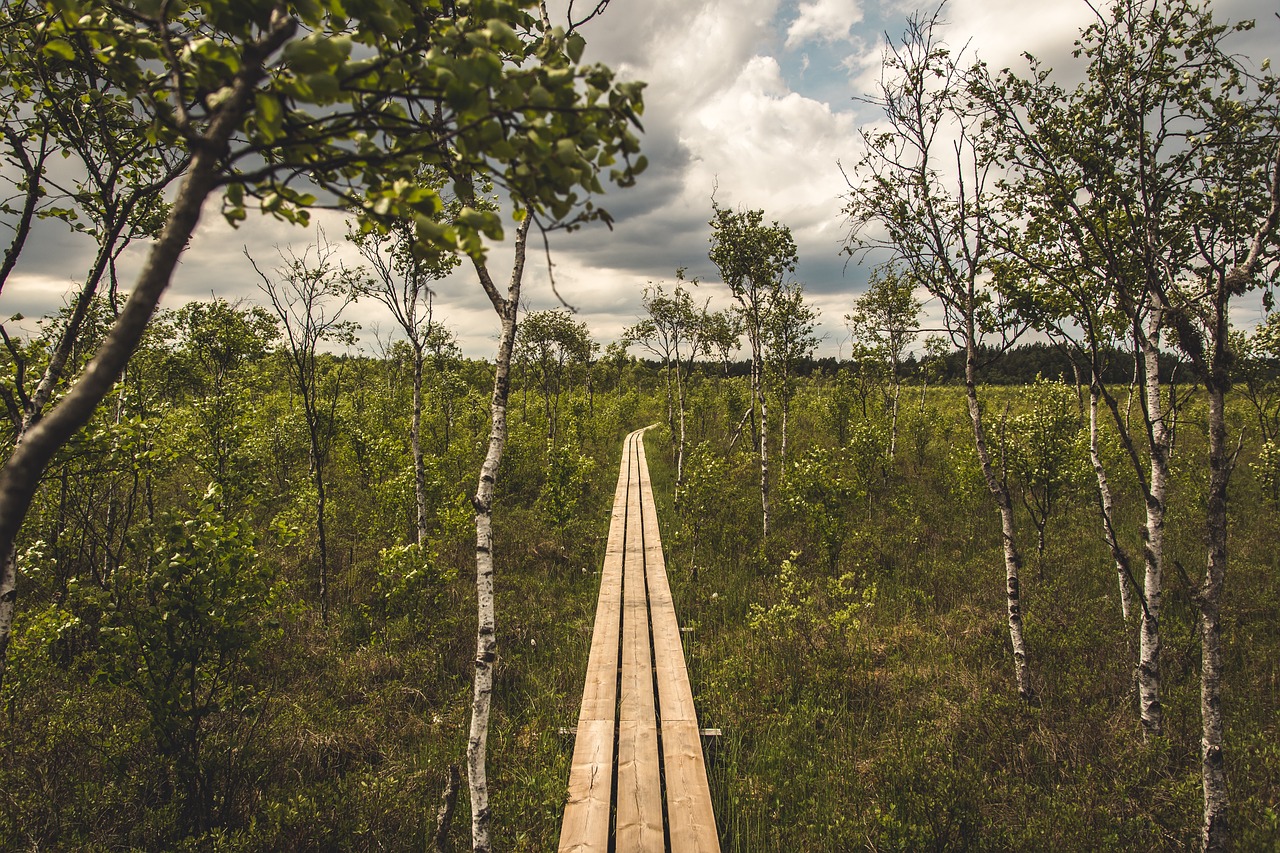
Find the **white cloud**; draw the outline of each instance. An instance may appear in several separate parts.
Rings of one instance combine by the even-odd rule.
[[[802,2],[799,7],[799,14],[788,28],[785,46],[789,49],[811,41],[832,42],[852,39],[852,28],[863,19],[861,0],[813,0],[813,2]]]
[[[823,311],[824,349],[834,354],[844,334],[842,317],[865,275],[851,265],[846,277],[839,251],[845,229],[838,200],[844,185],[836,164],[857,159],[857,126],[878,119],[850,97],[867,93],[878,79],[883,33],[900,34],[915,3],[897,0],[614,0],[604,15],[586,26],[587,60],[608,63],[624,78],[648,81],[642,148],[652,164],[633,189],[612,192],[600,202],[617,218],[612,232],[599,225],[552,237],[556,279],[563,297],[580,308],[596,339],[606,343],[639,315],[641,287],[650,280],[671,280],[678,265],[710,282],[717,276],[707,257],[712,188],[721,204],[758,208],[792,228],[801,256],[800,276]],[[1072,68],[1071,45],[1092,14],[1084,0],[1047,0],[1034,4],[1009,0],[949,0],[946,39],[954,48],[964,44],[992,66],[1022,68],[1021,51],[1031,51],[1063,73]],[[275,243],[303,246],[314,234],[257,216],[236,232],[225,226],[212,202],[166,297],[166,308],[211,295],[258,298],[251,270],[240,253],[246,242],[257,257],[273,260]],[[21,311],[29,316],[57,309],[72,278],[83,275],[91,249],[46,222],[0,299],[0,315]],[[467,264],[437,286],[436,316],[460,334],[467,354],[492,358],[497,327],[494,315]],[[1216,0],[1217,19],[1259,18],[1259,28],[1239,41],[1240,53],[1260,59],[1274,48],[1275,22],[1264,0]],[[539,241],[526,268],[525,300],[533,310],[559,306],[549,284]],[[367,327],[391,324],[372,303],[359,303],[351,316]],[[493,247],[494,276],[507,279],[510,245]],[[138,246],[123,268],[126,290],[141,258]],[[341,237],[343,226],[322,213],[331,238]]]

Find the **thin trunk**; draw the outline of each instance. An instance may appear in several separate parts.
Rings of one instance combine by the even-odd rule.
[[[492,516],[493,497],[507,434],[506,416],[510,382],[511,357],[517,329],[517,317],[528,230],[533,217],[530,213],[522,220],[517,233],[512,274],[507,296],[503,298],[498,292],[483,261],[474,261],[476,271],[501,320],[502,328],[497,356],[491,404],[491,428],[487,453],[482,466],[474,499],[476,532],[477,639],[472,710],[467,752],[467,769],[472,818],[472,842],[475,853],[488,853],[492,850],[490,809],[486,767],[487,741],[493,689],[493,669],[496,659],[496,630]]]
[[[987,444],[976,388],[976,350],[972,334],[967,336],[965,385],[968,407],[974,431],[975,445],[985,480],[999,509],[1001,521],[1003,550],[1006,573],[1006,594],[1007,616],[1015,669],[1015,682],[1020,697],[1028,701],[1034,696],[1028,662],[1028,653],[1023,632],[1020,595],[1020,571],[1022,562],[1015,540],[1016,529],[1012,502],[1005,481],[995,470]]]
[[[756,346],[753,353],[753,371],[752,376],[753,394],[760,408],[760,427],[759,442],[760,464],[760,483],[762,514],[762,538],[766,541],[768,537],[770,510],[768,468],[768,415],[767,402],[762,383],[762,368]]]
[[[667,424],[671,433],[675,433],[675,417],[673,385],[671,359],[670,354],[665,357],[665,369],[664,373],[667,410]]]
[[[683,484],[683,465],[686,447],[686,384],[680,372],[679,365],[677,364],[676,382],[678,398],[679,430],[676,459],[676,484],[677,488]]]
[[[461,782],[458,764],[451,764],[448,773],[448,779],[441,797],[441,804],[437,813],[436,828],[433,841],[436,853],[448,853],[451,846],[448,839]]]
[[[1259,223],[1245,261],[1217,280],[1213,303],[1215,314],[1211,330],[1212,358],[1207,374],[1209,459],[1210,476],[1206,515],[1208,551],[1206,570],[1197,599],[1201,614],[1202,667],[1201,678],[1203,816],[1202,843],[1203,851],[1225,851],[1230,845],[1222,695],[1223,657],[1221,607],[1227,562],[1228,510],[1228,486],[1236,454],[1228,452],[1224,394],[1230,387],[1228,338],[1230,297],[1233,292],[1244,292],[1262,261],[1264,245],[1272,239],[1280,222],[1280,145],[1271,152],[1270,210]]]
[[[1163,712],[1160,694],[1160,655],[1161,641],[1159,624],[1162,595],[1162,577],[1166,495],[1168,478],[1168,436],[1163,416],[1159,374],[1159,359],[1158,341],[1161,311],[1154,308],[1146,332],[1141,338],[1140,344],[1144,361],[1144,405],[1149,426],[1150,460],[1150,486],[1146,501],[1146,521],[1143,532],[1144,558],[1143,609],[1140,632],[1138,675],[1140,715],[1145,738],[1162,733]]]
[[[13,225],[13,237],[0,264],[0,290],[2,290],[17,263],[31,229],[45,186],[40,178],[44,172],[44,164],[48,154],[49,132],[47,127],[41,130],[39,148],[36,159],[32,161],[27,149],[28,140],[7,128],[4,134],[9,140],[13,157],[20,165],[20,173],[27,183],[22,207]]]
[[[420,351],[414,354],[412,394],[412,404],[410,436],[414,473],[417,527],[417,544],[423,547],[427,538],[428,512],[426,493],[426,474],[421,439],[422,394],[423,378],[423,356]],[[448,436],[446,428],[445,444],[447,450]]]
[[[1133,592],[1130,582],[1131,569],[1128,555],[1119,542],[1114,525],[1113,500],[1108,478],[1099,449],[1099,430],[1098,419],[1099,393],[1098,384],[1099,380],[1096,376],[1090,390],[1089,429],[1089,449],[1092,466],[1097,480],[1099,507],[1103,525],[1104,537],[1111,552],[1116,568],[1121,607],[1122,619],[1128,625],[1133,606]]]
[[[1201,619],[1202,664],[1201,687],[1202,739],[1201,745],[1204,806],[1202,832],[1202,850],[1207,851],[1226,850],[1228,845],[1228,794],[1224,750],[1224,724],[1222,706],[1223,651],[1220,612],[1227,557],[1227,489],[1231,466],[1231,455],[1227,448],[1225,419],[1224,384],[1215,377],[1208,384],[1209,467],[1210,477],[1206,516],[1208,547],[1207,566],[1198,597]]]
[[[888,458],[890,463],[894,461],[896,453],[896,442],[898,431],[898,412],[900,393],[900,382],[896,377],[896,367],[891,402],[891,422],[890,441]],[[922,393],[922,414],[923,412],[923,391]]]
[[[726,456],[731,453],[738,440],[741,436],[748,419],[754,413],[754,402],[744,413],[742,417],[733,431],[730,436],[728,445],[726,449]]]
[[[322,621],[327,623],[329,598],[328,581],[328,545],[325,521],[326,509],[326,495],[324,483],[322,458],[313,414],[308,417],[313,421],[311,432],[311,452],[313,481],[317,492],[316,517],[319,554],[318,593]]]
[[[297,22],[276,9],[262,38],[245,51],[244,61],[227,98],[221,102],[217,116],[199,140],[186,179],[175,194],[162,234],[152,245],[135,286],[112,327],[79,378],[50,411],[24,437],[23,444],[16,446],[0,472],[0,554],[15,554],[17,537],[49,460],[90,418],[137,348],[180,257],[196,227],[205,199],[216,187],[226,144],[250,105],[264,63],[296,32]],[[0,686],[7,667],[7,653],[16,607],[16,562],[7,558],[0,563]]]
[[[781,436],[779,458],[784,470],[788,456],[788,433],[789,411],[789,397],[785,386],[780,395],[782,412],[781,419]]]

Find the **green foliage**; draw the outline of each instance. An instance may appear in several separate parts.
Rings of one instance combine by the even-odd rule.
[[[1081,423],[1077,394],[1079,390],[1038,377],[1036,381],[1020,391],[1021,411],[1009,419],[1005,435],[1005,464],[1040,535],[1038,542],[1040,553],[1044,551],[1044,531],[1049,519],[1066,492],[1084,487],[1089,477],[1088,436]]]
[[[868,290],[855,300],[853,311],[845,317],[855,340],[865,344],[889,366],[891,375],[896,382],[898,375],[898,366],[905,352],[918,335],[921,304],[914,296],[914,281],[891,266],[873,272],[868,282]]]
[[[757,603],[750,605],[748,624],[751,629],[762,633],[773,646],[791,647],[795,638],[800,638],[813,653],[832,644],[840,646],[850,643],[862,626],[862,612],[874,605],[877,593],[875,584],[866,585],[853,573],[845,573],[835,578],[812,578],[798,564],[799,552],[794,553],[780,565],[777,581],[777,593],[769,597],[774,602],[767,606]]]
[[[584,518],[586,508],[590,505],[588,499],[595,472],[595,462],[568,444],[557,444],[548,451],[546,476],[535,505],[550,528],[559,532],[564,539],[571,539],[576,531],[592,525],[592,521]]]
[[[113,586],[113,599],[102,624],[103,678],[131,689],[146,707],[159,752],[171,758],[182,795],[181,822],[192,831],[210,826],[217,798],[230,792],[218,789],[215,777],[224,758],[219,753],[236,745],[236,738],[219,741],[214,737],[224,725],[248,727],[263,710],[261,690],[250,676],[256,652],[274,633],[263,615],[269,608],[273,579],[271,567],[259,558],[251,529],[245,523],[226,520],[218,507],[220,496],[212,487],[197,504],[193,518],[159,517],[155,529],[145,532],[136,544],[138,569],[120,568]]]
[[[264,213],[304,224],[317,195],[292,185],[289,176],[306,173],[323,189],[358,205],[371,221],[413,220],[421,240],[448,249],[482,253],[481,235],[500,239],[502,225],[494,212],[465,206],[449,224],[436,221],[443,205],[438,187],[415,180],[423,166],[441,166],[488,176],[519,200],[547,209],[556,220],[605,216],[577,193],[601,193],[600,172],[625,185],[646,166],[630,127],[639,122],[642,83],[616,83],[609,68],[580,65],[582,38],[556,29],[545,32],[526,1],[466,0],[445,13],[437,3],[420,8],[383,0],[349,9],[328,0],[297,5],[282,15],[272,3],[207,2],[194,7],[144,3],[122,18],[104,3],[59,0],[42,5],[52,16],[42,28],[44,56],[73,59],[81,49],[124,104],[143,117],[151,141],[177,148],[218,121],[233,121],[243,150],[269,150],[268,168],[249,170],[229,181],[223,212],[232,223],[242,221],[253,198]],[[437,126],[457,129],[449,142],[414,118],[426,104]],[[246,98],[235,84],[242,70],[258,81]],[[269,70],[254,67],[270,57]]]
[[[1255,474],[1272,500],[1280,500],[1280,448],[1275,441],[1266,441],[1259,450],[1258,459],[1252,464]]]
[[[784,500],[787,506],[804,520],[812,538],[818,542],[830,570],[835,571],[838,565],[842,547],[850,532],[849,515],[852,508],[864,504],[868,496],[865,482],[850,471],[846,459],[821,447],[813,447],[792,464],[784,480]]]
[[[458,578],[456,569],[441,564],[439,555],[416,543],[383,548],[379,553],[378,572],[374,594],[377,613],[382,623],[391,618],[409,616],[428,619],[438,608],[447,586]]]

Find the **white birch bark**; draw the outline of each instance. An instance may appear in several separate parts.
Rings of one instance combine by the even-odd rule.
[[[686,433],[686,382],[680,375],[677,361],[677,383],[679,410],[679,435],[677,449],[676,482],[677,488],[683,484],[683,464],[685,455],[687,438]]]
[[[1113,499],[1106,470],[1100,455],[1098,415],[1100,393],[1095,380],[1090,389],[1089,428],[1089,450],[1091,463],[1097,480],[1099,506],[1105,539],[1112,554],[1117,573],[1122,619],[1128,625],[1133,605],[1133,593],[1129,576],[1131,571],[1128,556],[1119,542],[1114,526]]]
[[[428,532],[428,509],[426,495],[426,474],[421,439],[421,421],[423,405],[422,397],[424,356],[420,345],[415,345],[413,370],[412,407],[410,431],[411,449],[414,471],[417,537],[416,541],[419,546],[425,546]]]
[[[763,366],[759,353],[758,341],[753,340],[752,384],[754,397],[760,409],[760,441],[759,445],[760,461],[760,485],[762,512],[762,538],[767,540],[769,531],[770,511],[770,503],[768,469],[768,410],[766,397],[763,386]]]
[[[1230,454],[1226,446],[1225,404],[1222,385],[1211,380],[1208,384],[1209,410],[1209,457],[1210,479],[1206,517],[1209,548],[1206,571],[1198,596],[1201,615],[1202,668],[1201,679],[1203,820],[1201,838],[1203,851],[1220,851],[1228,848],[1228,794],[1224,749],[1224,723],[1221,694],[1223,671],[1222,628],[1220,618],[1221,598],[1227,561],[1227,488],[1231,464]]]
[[[1005,481],[995,470],[987,443],[976,387],[976,354],[973,334],[968,334],[966,342],[966,396],[974,433],[975,446],[985,481],[996,502],[1001,520],[1002,544],[1006,574],[1006,611],[1013,655],[1016,687],[1021,698],[1028,700],[1034,697],[1028,661],[1028,652],[1023,631],[1020,595],[1020,571],[1022,562],[1016,543],[1016,529],[1012,502]]]
[[[894,369],[895,376],[891,400],[890,420],[891,424],[888,459],[891,464],[894,460],[896,455],[896,443],[898,432],[898,414],[900,395],[900,382],[897,378],[897,366],[895,362]],[[923,415],[923,389],[921,407]]]
[[[498,471],[504,451],[507,432],[506,422],[512,352],[517,328],[517,317],[528,233],[533,216],[529,212],[521,222],[516,236],[514,262],[506,297],[499,293],[484,262],[474,261],[477,274],[501,321],[501,331],[491,403],[491,427],[487,453],[482,466],[474,499],[476,534],[477,643],[474,664],[473,700],[467,751],[467,768],[472,820],[472,846],[476,853],[492,852],[491,821],[486,765],[488,732],[493,690],[493,670],[497,659],[492,507]]]
[[[1225,728],[1222,705],[1223,655],[1221,606],[1228,556],[1228,486],[1236,455],[1228,451],[1224,396],[1230,385],[1228,340],[1230,295],[1245,292],[1263,259],[1264,248],[1280,224],[1280,145],[1272,150],[1269,187],[1270,209],[1259,223],[1245,261],[1217,280],[1213,303],[1215,313],[1210,334],[1213,355],[1207,371],[1206,388],[1209,403],[1208,424],[1210,479],[1206,512],[1208,551],[1206,570],[1197,599],[1201,614],[1202,667],[1201,680],[1203,815],[1201,841],[1203,851],[1223,851],[1230,847],[1225,746]]]
[[[1160,306],[1153,306],[1140,342],[1145,361],[1143,399],[1148,427],[1150,452],[1150,485],[1146,499],[1146,521],[1143,532],[1144,546],[1143,605],[1139,640],[1138,687],[1141,723],[1145,737],[1160,735],[1163,725],[1163,712],[1160,694],[1160,620],[1164,547],[1165,503],[1168,479],[1168,433],[1163,413],[1159,375],[1159,337],[1163,311]]]

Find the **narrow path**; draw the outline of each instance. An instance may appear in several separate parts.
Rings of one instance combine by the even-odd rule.
[[[667,577],[643,440],[643,429],[626,437],[615,495],[583,698],[580,712],[559,849],[562,853],[719,852],[719,846],[698,725],[677,621]]]

